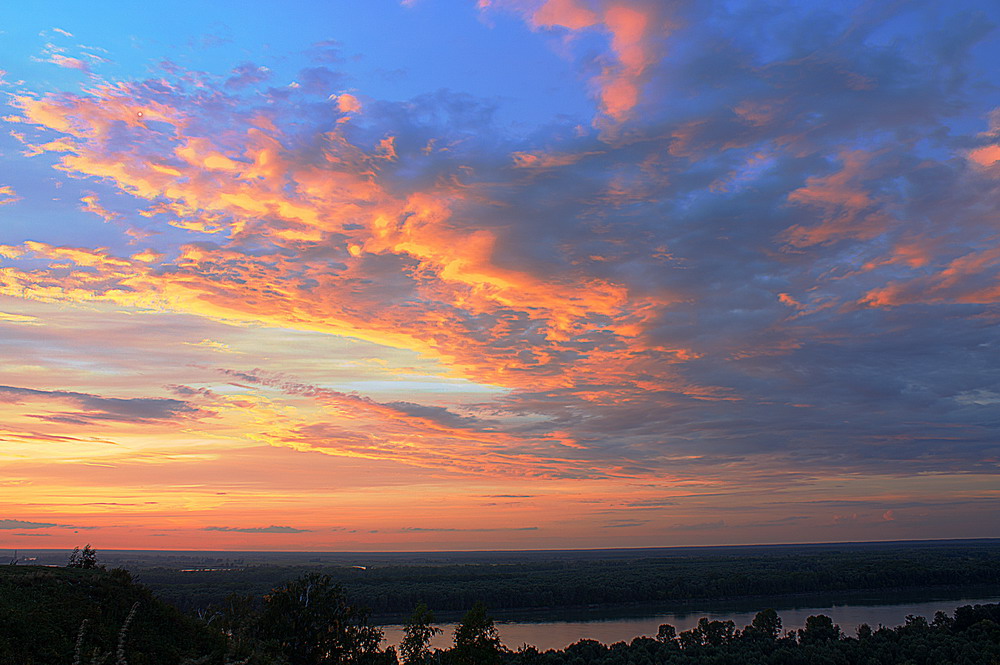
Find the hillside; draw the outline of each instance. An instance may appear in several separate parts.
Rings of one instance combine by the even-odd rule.
[[[86,621],[80,646],[82,662],[90,663],[95,655],[111,654],[107,662],[115,662],[122,628],[134,606],[135,613],[125,633],[123,643],[128,665],[158,665],[164,663],[178,663],[187,658],[210,655],[220,659],[225,646],[220,638],[193,619],[154,597],[148,589],[134,582],[130,574],[124,570],[61,568],[38,566],[2,566],[0,570],[0,665],[55,665],[72,663],[82,624]]]

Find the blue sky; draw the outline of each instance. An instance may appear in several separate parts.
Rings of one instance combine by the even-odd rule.
[[[7,475],[0,492],[0,543],[74,545],[71,527],[94,528],[102,546],[316,549],[440,549],[621,546],[997,536],[1000,257],[995,217],[1000,189],[999,8],[986,1],[882,3],[653,2],[646,0],[418,0],[410,2],[264,4],[250,11],[233,3],[46,3],[0,8],[4,131],[0,143],[0,453]]]

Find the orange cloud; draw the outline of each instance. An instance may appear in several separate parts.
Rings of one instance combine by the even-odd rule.
[[[899,280],[871,290],[860,300],[863,304],[875,307],[892,307],[915,303],[936,304],[948,303],[989,304],[1000,302],[1000,249],[990,248],[969,253],[954,259],[929,274],[906,280]]]
[[[5,185],[0,187],[0,206],[15,203],[21,199],[10,185]]]
[[[626,471],[596,467],[585,455],[567,455],[567,450],[586,450],[568,432],[556,431],[535,436],[502,431],[497,422],[462,416],[442,408],[408,403],[381,403],[368,398],[309,385],[256,372],[226,372],[243,385],[275,390],[292,400],[300,398],[297,418],[286,413],[282,419],[255,427],[251,437],[274,446],[343,457],[396,462],[408,466],[467,474],[510,477],[591,478],[629,476]],[[267,399],[262,392],[256,399]]]
[[[969,159],[978,165],[984,167],[992,166],[1000,160],[1000,145],[990,145],[970,151],[968,155]]]
[[[600,74],[595,77],[596,95],[604,118],[599,120],[599,124],[621,123],[630,119],[641,98],[642,91],[649,69],[662,54],[660,42],[672,27],[661,15],[662,9],[651,3],[603,0],[588,7],[577,0],[545,0],[540,3],[534,3],[527,8],[512,2],[500,3],[520,11],[533,28],[566,30],[573,33],[589,30],[600,30],[610,35],[610,50],[612,55],[603,61]],[[480,8],[492,6],[496,3],[487,3]]]
[[[24,121],[63,134],[58,145],[42,144],[37,149],[61,153],[59,168],[75,174],[99,177],[154,206],[142,214],[183,229],[223,236],[223,243],[209,247],[195,242],[178,248],[172,260],[163,251],[117,258],[107,251],[29,243],[3,249],[10,258],[30,254],[54,261],[49,271],[5,267],[3,292],[44,300],[96,301],[185,312],[234,321],[259,322],[329,332],[422,351],[442,359],[467,378],[508,387],[568,386],[584,379],[599,384],[615,364],[648,363],[651,356],[674,357],[672,352],[642,342],[645,326],[669,300],[633,297],[623,285],[574,271],[546,277],[499,265],[496,255],[499,236],[485,227],[470,232],[455,212],[483,199],[484,192],[443,179],[426,190],[407,193],[385,187],[380,176],[388,155],[396,155],[392,140],[382,140],[370,154],[349,142],[337,129],[323,134],[321,160],[304,159],[286,146],[281,135],[256,123],[215,135],[191,135],[188,113],[161,94],[152,100],[141,85],[98,86],[87,95],[19,99]],[[107,141],[112,124],[125,125],[135,140],[121,145]],[[391,267],[394,282],[388,293],[370,279],[370,273]],[[247,254],[240,248],[250,240],[271,250]],[[110,217],[94,198],[86,197],[87,210]],[[169,137],[175,145],[171,155],[159,147]],[[322,247],[323,259],[309,260]],[[329,269],[332,257],[343,267]],[[658,380],[673,372],[657,370]]]
[[[548,292],[519,275],[476,264],[477,256],[426,253],[432,271],[440,272],[439,280],[408,285],[429,300],[419,311],[406,303],[372,305],[368,292],[354,282],[365,274],[365,258],[342,257],[351,267],[341,275],[331,275],[323,265],[311,267],[271,256],[266,263],[231,251],[186,245],[167,271],[162,260],[154,265],[144,256],[127,259],[110,256],[106,251],[59,247],[32,242],[19,246],[0,246],[0,255],[16,258],[31,256],[56,260],[50,269],[28,271],[17,267],[0,268],[3,281],[0,293],[50,302],[107,302],[146,309],[179,311],[236,322],[256,322],[353,336],[383,344],[418,350],[442,359],[461,374],[478,381],[515,388],[567,387],[582,383],[601,385],[612,379],[619,387],[606,399],[616,399],[630,382],[634,391],[671,385],[678,391],[707,396],[712,392],[679,381],[670,367],[674,359],[690,357],[690,352],[662,349],[644,344],[640,340],[647,319],[656,314],[655,306],[633,308],[622,289],[593,282],[594,293]],[[495,317],[494,324],[470,329],[470,317]],[[588,340],[590,334],[610,335],[607,348]],[[604,401],[599,391],[582,391],[584,399]],[[307,288],[297,287],[294,273],[315,284]],[[535,328],[540,337],[525,337],[527,325]],[[406,252],[421,256],[424,250],[406,246]],[[605,322],[597,327],[590,320],[595,316]],[[572,353],[572,364],[559,359]],[[594,348],[581,352],[581,344]]]
[[[88,195],[80,198],[82,204],[81,208],[86,211],[95,214],[100,217],[106,222],[112,222],[121,218],[120,214],[109,211],[101,205],[96,195]]]
[[[615,120],[621,122],[628,118],[633,108],[638,104],[643,75],[646,69],[656,58],[647,35],[650,18],[646,13],[628,6],[611,6],[606,10],[604,21],[612,36],[612,48],[618,57],[618,67],[607,67],[599,79],[601,88],[600,97],[604,112]]]
[[[781,303],[796,309],[803,309],[804,305],[788,293],[779,293],[778,298]]]
[[[822,216],[818,223],[792,225],[781,234],[780,239],[797,248],[820,245],[846,239],[870,239],[883,233],[893,221],[876,199],[867,191],[864,183],[873,177],[872,155],[863,151],[854,151],[841,154],[841,169],[830,175],[807,178],[806,185],[790,192],[787,198],[789,202],[819,211]]]
[[[361,111],[362,107],[360,101],[355,96],[348,93],[344,93],[339,95],[338,95],[336,99],[339,110],[343,113],[356,113]]]
[[[579,30],[592,26],[600,21],[596,13],[582,6],[574,0],[546,0],[531,16],[532,24],[537,27],[562,27],[572,30]]]

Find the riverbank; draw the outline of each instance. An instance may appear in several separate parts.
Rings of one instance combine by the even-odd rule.
[[[520,612],[518,617],[507,613],[494,615],[500,640],[509,649],[516,649],[525,643],[540,650],[562,649],[581,640],[590,639],[609,645],[618,642],[630,642],[637,637],[655,637],[661,624],[671,624],[678,633],[695,628],[702,617],[715,621],[733,621],[737,628],[749,625],[758,611],[769,608],[775,609],[781,617],[784,631],[803,629],[809,616],[828,615],[846,636],[854,636],[859,625],[866,624],[874,628],[904,624],[907,616],[922,616],[931,622],[936,612],[950,613],[958,606],[1000,603],[1000,587],[992,587],[989,596],[963,592],[959,588],[917,601],[915,590],[879,597],[868,594],[836,594],[824,596],[804,594],[741,600],[737,603],[709,601],[683,603],[684,607],[643,606],[649,612],[639,615],[640,606],[630,608],[635,614],[626,613],[620,608],[603,615],[594,610],[585,614],[563,612],[530,617]],[[434,648],[445,649],[451,645],[457,620],[441,617],[441,622],[434,625],[440,630],[430,643]],[[383,645],[398,645],[404,633],[403,624],[380,625],[384,633]]]

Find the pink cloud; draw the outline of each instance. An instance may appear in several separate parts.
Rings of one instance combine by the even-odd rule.
[[[861,151],[843,152],[840,169],[830,175],[810,177],[805,186],[788,193],[788,201],[793,204],[809,207],[820,212],[820,222],[792,225],[782,233],[781,238],[794,247],[805,247],[829,243],[847,239],[870,239],[884,232],[894,221],[885,211],[884,206],[867,191],[866,183],[874,178],[879,168],[871,166],[874,155]]]
[[[585,31],[600,31],[610,36],[609,54],[598,59],[601,72],[592,80],[602,116],[595,123],[612,126],[629,120],[642,97],[642,89],[651,67],[662,54],[662,40],[674,28],[663,15],[663,8],[652,2],[601,0],[588,6],[577,0],[545,0],[525,5],[508,0],[502,3],[487,3],[484,7],[507,7],[523,15],[529,24],[536,29],[565,30],[571,35]]]
[[[536,27],[562,27],[571,30],[580,30],[594,25],[600,21],[598,15],[575,0],[546,0],[531,15],[531,22]]]
[[[344,93],[337,96],[336,99],[339,110],[343,113],[358,113],[362,108],[360,101],[355,96],[348,93]]]
[[[1000,145],[990,145],[970,151],[968,156],[970,160],[982,167],[988,167],[993,165],[1000,161]]]
[[[86,72],[90,71],[89,66],[83,61],[77,58],[65,56],[58,54],[52,54],[47,61],[62,67]]]

